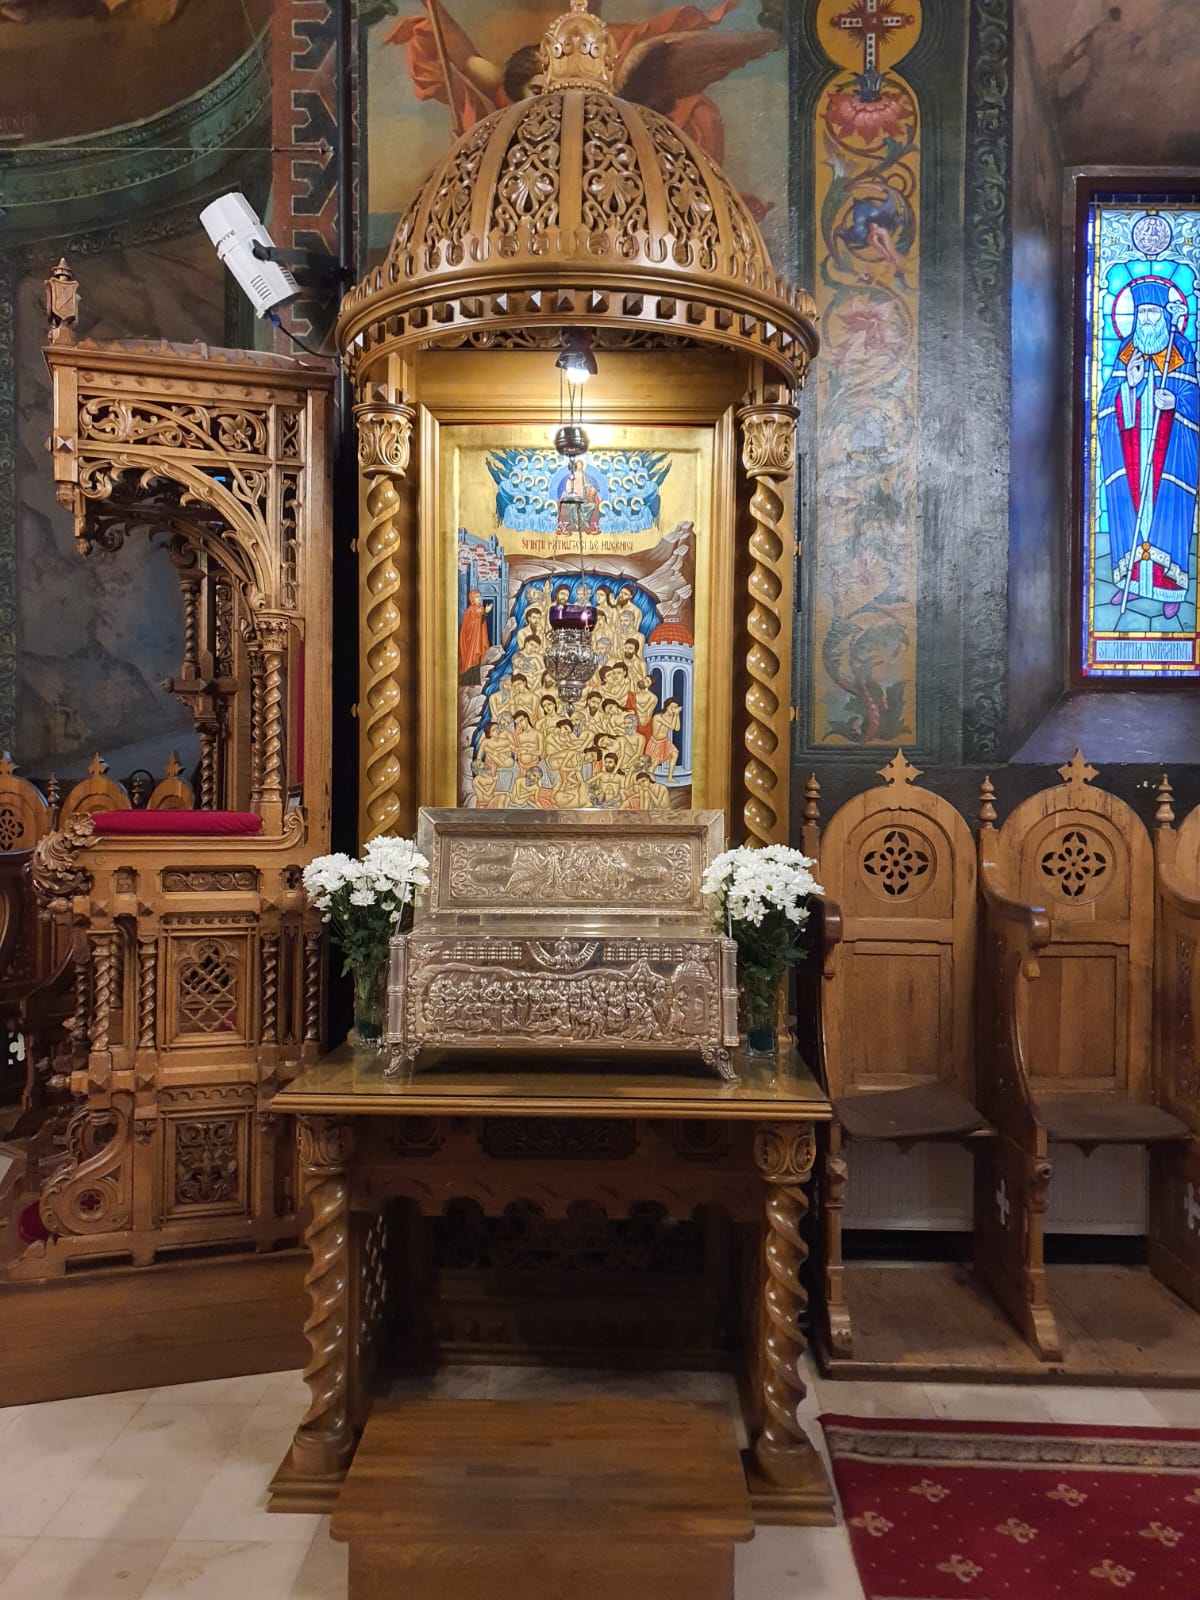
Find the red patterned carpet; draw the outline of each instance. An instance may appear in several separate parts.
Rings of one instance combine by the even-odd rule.
[[[868,1600],[1140,1600],[1200,1600],[1200,1431],[856,1418],[828,1414],[822,1417],[856,1563]]]

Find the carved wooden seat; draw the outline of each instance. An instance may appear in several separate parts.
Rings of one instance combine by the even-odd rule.
[[[43,1278],[96,1261],[142,1264],[187,1250],[273,1251],[297,1236],[292,1140],[268,1106],[278,1088],[319,1053],[323,1002],[322,929],[302,890],[301,869],[328,845],[330,784],[328,429],[333,380],[328,372],[267,354],[130,342],[76,344],[63,338],[46,351],[53,382],[52,459],[58,500],[72,515],[78,550],[134,553],[139,531],[154,534],[150,560],[170,560],[178,576],[183,652],[178,675],[163,686],[192,713],[195,746],[195,794],[174,754],[141,808],[96,756],[37,845],[31,872],[45,912],[69,943],[74,991],[69,1086],[78,1099],[65,1134],[66,1157],[37,1196],[46,1232],[11,1266],[10,1278]]]
[[[1200,806],[1192,811],[1176,831],[1171,786],[1164,775],[1159,794],[1155,840],[1157,878],[1155,984],[1155,1079],[1158,1104],[1186,1125],[1192,1136],[1188,1142],[1152,1150],[1150,1165],[1149,1263],[1152,1273],[1193,1306],[1200,1306],[1200,1093]]]
[[[1143,824],[1124,801],[1091,785],[1096,774],[1078,751],[1061,773],[1064,783],[1024,801],[997,832],[990,784],[985,784],[981,813],[980,876],[987,916],[984,961],[990,1059],[980,1081],[981,1106],[996,1124],[999,1136],[984,1157],[977,1203],[977,1266],[1044,1361],[1061,1359],[1061,1340],[1047,1296],[1044,1260],[1044,1220],[1054,1142],[1076,1144],[1086,1152],[1109,1144],[1172,1145],[1190,1139],[1187,1125],[1159,1103],[1150,1063],[1154,896],[1151,844]]]
[[[825,1084],[835,1110],[822,1178],[829,1339],[835,1356],[852,1355],[853,1335],[845,1291],[841,1230],[848,1143],[857,1140],[884,1140],[903,1146],[925,1140],[987,1141],[992,1129],[973,1101],[974,986],[977,913],[974,850],[969,828],[954,806],[913,782],[921,774],[899,753],[881,773],[886,783],[851,799],[836,813],[821,837],[817,828],[815,779],[809,783],[803,847],[820,861],[819,875],[826,891],[824,971],[820,988],[822,1060]]]

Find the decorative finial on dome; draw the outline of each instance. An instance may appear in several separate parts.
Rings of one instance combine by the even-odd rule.
[[[587,12],[587,0],[569,0],[570,11],[556,19],[545,32],[540,47],[543,92],[552,93],[570,89],[596,89],[612,94],[617,50],[603,20]]]

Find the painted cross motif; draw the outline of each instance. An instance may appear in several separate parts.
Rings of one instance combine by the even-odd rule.
[[[893,12],[894,0],[858,0],[849,11],[838,14],[832,19],[835,26],[844,31],[860,34],[863,50],[863,75],[879,72],[878,46],[880,41],[892,33],[912,25],[913,15]]]
[[[1193,1184],[1189,1182],[1185,1187],[1184,1196],[1184,1209],[1187,1223],[1188,1231],[1200,1231],[1200,1198]]]
[[[996,1210],[1003,1228],[1007,1229],[1011,1203],[1008,1198],[1006,1180],[1002,1179],[995,1195]]]

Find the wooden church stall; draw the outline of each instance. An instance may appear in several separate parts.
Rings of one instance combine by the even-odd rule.
[[[1061,783],[1025,799],[999,829],[992,782],[982,782],[978,845],[953,807],[912,783],[917,774],[900,753],[882,772],[886,784],[848,801],[819,835],[815,779],[806,791],[805,838],[828,888],[818,1058],[834,1109],[828,1154],[819,1168],[824,1271],[820,1350],[832,1376],[1102,1382],[1193,1383],[1200,1374],[1195,1331],[1197,1234],[1194,1080],[1195,1049],[1193,957],[1198,915],[1196,813],[1176,833],[1169,783],[1159,788],[1156,873],[1147,829],[1129,805],[1093,784],[1097,775],[1078,752],[1060,771]],[[964,1143],[973,1155],[970,1264],[932,1260],[844,1260],[842,1219],[854,1145],[889,1144],[905,1152],[934,1140]],[[1145,1150],[1148,1179],[1148,1265],[1046,1263],[1047,1205],[1065,1146],[1089,1160],[1100,1150]]]

